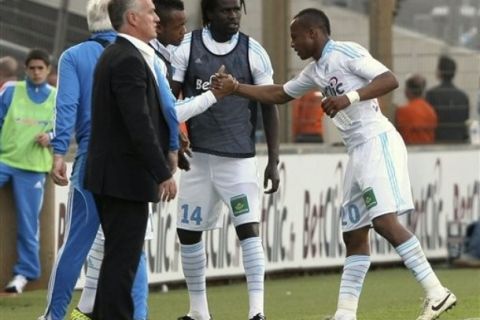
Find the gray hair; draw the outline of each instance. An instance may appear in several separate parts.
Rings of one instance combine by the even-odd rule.
[[[112,30],[113,28],[109,18],[107,8],[110,0],[89,0],[87,4],[86,13],[87,11],[87,20],[88,28],[90,32],[96,32],[101,31]]]
[[[18,62],[14,57],[10,56],[3,56],[5,57],[0,57],[0,80],[5,79],[13,79],[17,76],[18,68]]]
[[[138,0],[110,0],[108,7],[108,12],[113,28],[118,31],[122,26],[125,22],[125,15],[128,10],[136,9],[138,5]]]

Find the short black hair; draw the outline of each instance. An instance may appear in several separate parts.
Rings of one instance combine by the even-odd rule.
[[[208,12],[211,12],[215,10],[215,9],[218,5],[218,0],[201,0],[201,4],[202,16],[203,25],[206,26],[210,23],[210,21],[208,17]],[[245,0],[240,0],[240,7],[244,9],[245,15],[246,13],[246,7]]]
[[[440,74],[441,79],[451,81],[455,75],[456,71],[456,64],[454,60],[448,56],[444,55],[441,55],[439,59],[437,68]]]
[[[43,60],[47,67],[51,65],[51,61],[49,53],[46,50],[42,49],[36,48],[31,50],[30,50],[25,60],[25,66],[27,66],[31,60]]]
[[[422,96],[426,86],[426,81],[424,77],[419,75],[413,75],[406,80],[406,87],[414,97],[420,97]]]
[[[308,27],[312,26],[319,27],[325,31],[328,36],[332,35],[331,34],[330,22],[326,14],[321,10],[314,8],[308,8],[301,11],[293,17],[300,20],[298,21],[305,26]]]
[[[160,23],[164,24],[168,18],[168,14],[172,11],[174,10],[183,11],[185,10],[183,1],[179,0],[154,0],[155,10],[156,14],[160,17]]]

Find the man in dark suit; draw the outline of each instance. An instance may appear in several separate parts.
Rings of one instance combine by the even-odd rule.
[[[88,152],[85,185],[94,195],[105,236],[105,254],[100,273],[93,315],[94,320],[114,320],[133,319],[133,304],[131,296],[131,289],[143,245],[148,216],[148,202],[169,201],[176,196],[177,189],[166,160],[169,147],[169,131],[162,101],[157,86],[154,62],[154,51],[147,43],[156,37],[156,25],[159,19],[155,12],[152,0],[112,0],[108,7],[109,16],[113,26],[118,33],[118,37],[115,43],[106,48],[97,65],[94,79],[92,107],[92,132]]]

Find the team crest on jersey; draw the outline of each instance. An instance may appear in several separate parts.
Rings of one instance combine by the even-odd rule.
[[[345,93],[345,91],[343,88],[343,83],[339,81],[337,77],[331,77],[328,82],[328,86],[326,87],[325,88],[325,92],[326,96],[337,96],[341,95]]]
[[[362,195],[365,205],[367,209],[371,209],[373,207],[377,205],[377,202],[373,189],[369,187],[363,191],[363,195]]]
[[[247,196],[245,194],[241,194],[230,199],[230,202],[234,216],[238,216],[249,212],[249,208]]]

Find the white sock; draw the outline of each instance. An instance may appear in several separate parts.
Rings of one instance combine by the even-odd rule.
[[[86,279],[84,287],[79,301],[77,306],[79,310],[83,313],[89,313],[93,312],[94,303],[97,289],[98,281],[99,274],[104,255],[104,243],[103,234],[100,230],[97,234],[93,244],[87,256],[87,266]]]
[[[210,315],[208,305],[206,291],[206,278],[205,274],[206,270],[206,255],[204,245],[202,241],[192,245],[181,245],[181,254],[182,266],[189,294],[190,302],[190,310],[188,315],[196,320],[206,320],[210,319]]]
[[[264,315],[264,286],[265,264],[265,257],[260,237],[251,237],[240,242],[242,249],[243,262],[247,283],[249,299],[249,319],[260,313]]]
[[[359,298],[363,287],[363,283],[370,266],[370,256],[366,255],[353,255],[346,258],[341,279],[340,289],[337,307],[337,315],[347,313],[352,314],[356,314],[357,311]]]
[[[414,235],[410,239],[395,248],[397,252],[403,260],[406,267],[411,270],[416,279],[423,287],[426,293],[427,297],[434,298],[439,298],[443,296],[445,292],[445,290],[427,260],[418,240]]]

